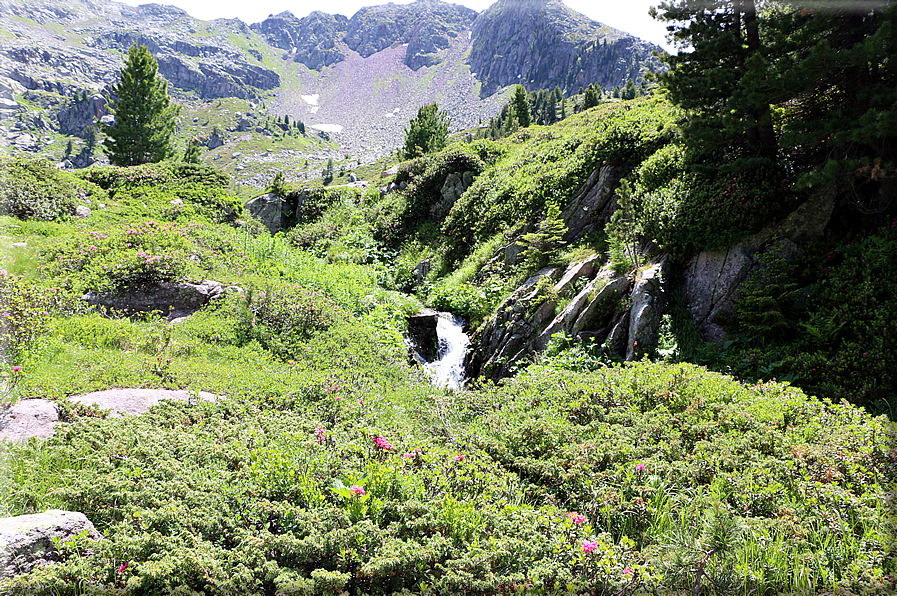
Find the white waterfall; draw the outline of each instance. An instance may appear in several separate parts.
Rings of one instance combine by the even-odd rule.
[[[462,389],[466,378],[464,367],[464,360],[469,341],[467,334],[463,330],[464,319],[447,313],[440,313],[437,323],[438,351],[437,360],[425,364],[425,368],[429,373],[435,386],[444,387],[452,389]]]

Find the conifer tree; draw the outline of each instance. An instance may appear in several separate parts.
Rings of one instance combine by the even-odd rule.
[[[420,107],[417,117],[411,120],[405,131],[405,141],[403,147],[399,152],[400,158],[407,160],[440,150],[446,146],[450,121],[448,115],[443,111],[439,109],[437,103],[433,103]]]
[[[517,85],[515,91],[512,103],[519,127],[526,128],[530,126],[531,122],[531,117],[529,105],[525,88],[521,85]]]
[[[583,110],[598,106],[600,98],[600,93],[598,89],[597,90],[594,84],[590,84],[586,90],[585,90],[583,102]]]
[[[172,104],[167,92],[167,82],[158,75],[158,63],[146,47],[135,45],[130,48],[125,66],[121,71],[120,81],[112,88],[113,94],[119,98],[110,106],[115,116],[115,123],[102,126],[108,138],[103,145],[113,165],[126,166],[157,162],[171,156],[173,152],[172,139],[178,107]]]

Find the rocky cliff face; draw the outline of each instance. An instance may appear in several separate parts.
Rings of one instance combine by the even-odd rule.
[[[662,63],[651,53],[659,47],[592,20],[566,6],[558,0],[500,0],[478,16],[472,26],[473,47],[470,56],[471,69],[483,83],[483,94],[490,94],[500,87],[520,83],[530,90],[559,86],[569,93],[577,92],[578,88],[596,82],[603,87],[624,86],[628,79],[638,80],[646,73],[663,70]]]
[[[304,18],[298,20],[289,10],[274,16],[269,16],[265,21],[249,26],[254,30],[264,36],[270,45],[287,51],[285,56],[316,71],[346,59],[347,53],[342,38],[346,35],[349,20],[344,15],[332,15],[319,11],[314,11]]]
[[[475,11],[462,6],[434,0],[419,0],[413,4],[405,5],[391,4],[362,8],[350,19],[345,40],[350,48],[365,57],[398,44],[408,44],[404,63],[414,70],[424,66],[432,66],[442,61],[438,53],[451,47],[450,40],[467,31],[477,15]]]

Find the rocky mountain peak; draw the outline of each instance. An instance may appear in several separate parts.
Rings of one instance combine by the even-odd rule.
[[[473,45],[470,56],[471,68],[483,83],[482,94],[488,95],[505,86],[519,83],[532,90],[557,86],[569,93],[577,92],[578,88],[596,82],[603,87],[624,86],[628,79],[640,80],[645,72],[663,70],[663,64],[651,53],[659,47],[590,19],[566,6],[559,0],[499,0],[476,18],[472,26]]]

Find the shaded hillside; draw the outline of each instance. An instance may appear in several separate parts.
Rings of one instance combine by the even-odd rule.
[[[316,10],[300,20],[287,10],[275,16],[270,16],[263,22],[250,25],[250,28],[263,35],[272,46],[286,50],[293,61],[299,62],[313,69],[319,69],[345,59],[346,53],[339,43],[347,28],[348,20],[344,15],[332,15]]]
[[[519,83],[531,90],[559,86],[569,94],[596,81],[603,87],[624,86],[628,79],[638,80],[646,73],[665,69],[652,52],[661,48],[623,32],[594,21],[562,4],[559,0],[500,0],[478,16],[472,27],[473,47],[469,59],[472,70],[483,83],[483,93],[488,94],[501,87]]]

